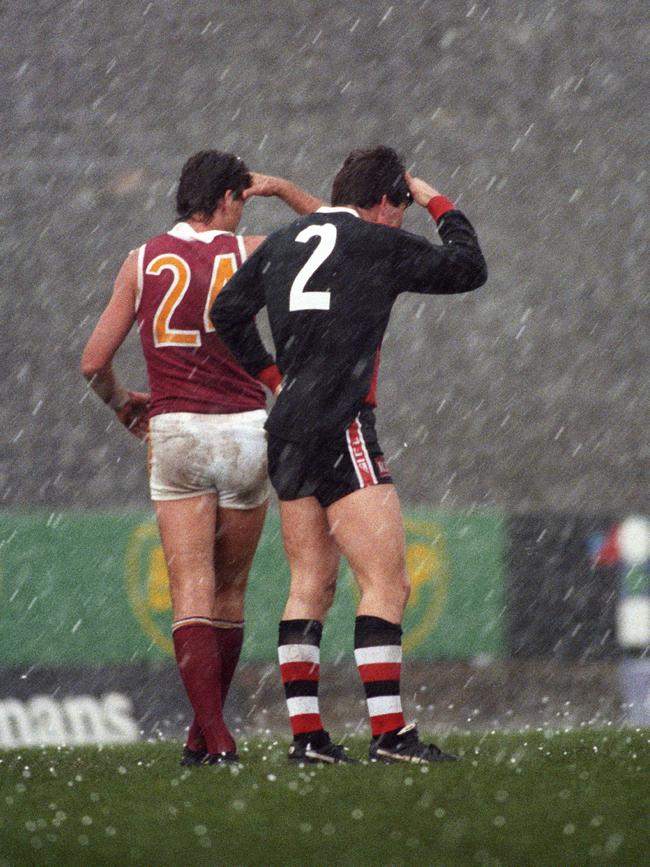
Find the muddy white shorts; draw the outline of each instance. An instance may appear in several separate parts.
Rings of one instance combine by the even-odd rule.
[[[212,493],[217,495],[219,505],[226,508],[247,509],[260,505],[268,496],[265,422],[267,415],[264,409],[228,414],[171,413],[155,415],[150,421],[150,481],[151,499],[155,501],[181,499]]]

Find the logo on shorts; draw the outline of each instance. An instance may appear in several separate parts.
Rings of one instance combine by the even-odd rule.
[[[137,526],[132,533],[127,546],[125,568],[128,598],[133,612],[140,625],[155,645],[168,655],[173,655],[173,645],[170,637],[171,621],[171,600],[169,592],[168,575],[158,530],[154,523],[144,523]]]
[[[407,537],[406,564],[411,586],[411,592],[404,620],[403,648],[406,653],[412,651],[425,643],[439,620],[447,599],[450,571],[446,541],[442,527],[430,521],[424,521],[405,518]]]
[[[374,457],[374,462],[378,472],[380,478],[386,478],[390,477],[390,472],[387,466],[383,455],[378,455]]]

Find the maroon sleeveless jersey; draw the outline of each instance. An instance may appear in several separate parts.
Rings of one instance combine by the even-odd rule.
[[[180,222],[168,232],[155,237],[140,247],[138,261],[138,296],[136,310],[139,332],[147,367],[151,400],[150,416],[169,412],[232,413],[258,409],[266,406],[265,392],[259,382],[244,371],[218,336],[209,318],[209,312],[218,293],[246,257],[243,238],[228,232],[216,231],[196,232],[189,224]]]

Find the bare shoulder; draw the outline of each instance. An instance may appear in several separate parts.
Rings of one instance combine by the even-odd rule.
[[[138,287],[138,270],[139,248],[131,250],[123,262],[116,277],[114,287],[114,293],[130,295],[135,298]]]
[[[260,245],[266,240],[266,236],[260,235],[248,235],[243,237],[244,243],[245,248],[247,256],[251,256]]]

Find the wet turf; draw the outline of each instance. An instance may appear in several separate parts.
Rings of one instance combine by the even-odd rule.
[[[0,752],[0,864],[133,865],[455,865],[588,864],[639,865],[646,862],[650,808],[650,730],[582,730],[562,733],[530,732],[513,734],[451,735],[436,742],[464,757],[461,762],[428,767],[370,765],[297,767],[286,763],[286,743],[261,739],[239,744],[243,767],[205,767],[189,770],[179,768],[180,746],[167,743],[104,748],[53,748]],[[350,753],[363,756],[367,741],[351,740]]]

